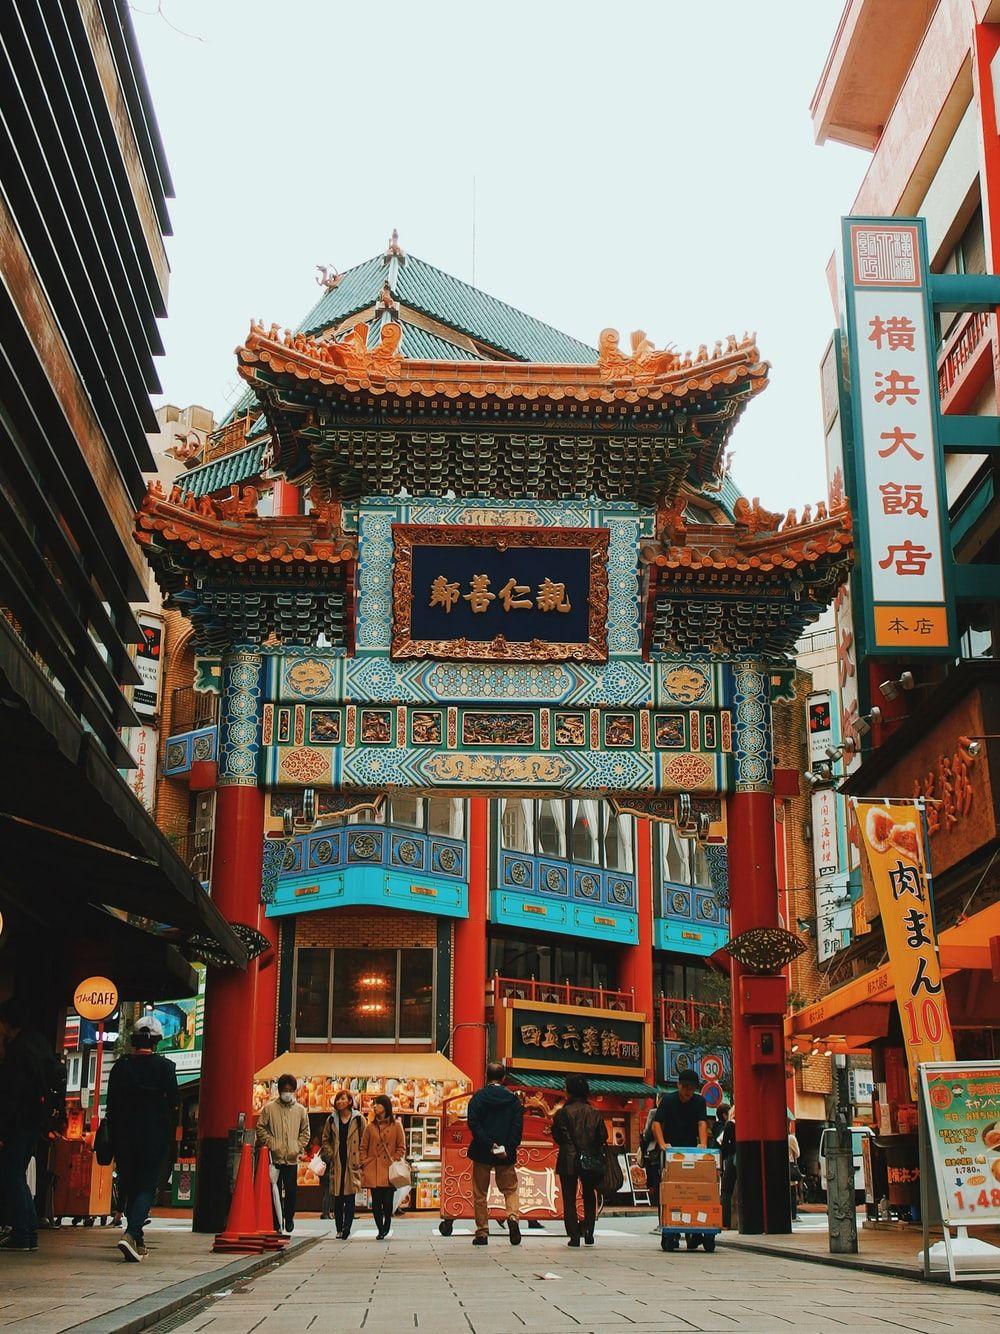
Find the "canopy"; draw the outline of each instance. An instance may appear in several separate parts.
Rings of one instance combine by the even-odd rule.
[[[667,1090],[648,1085],[639,1079],[594,1077],[588,1076],[588,1083],[591,1094],[608,1094],[636,1098],[655,1098]],[[508,1083],[521,1087],[536,1089],[565,1090],[566,1076],[533,1071],[512,1070],[508,1075]]]
[[[256,1073],[255,1080],[269,1082],[286,1073],[293,1075],[300,1081],[308,1077],[336,1077],[342,1079],[369,1077],[439,1081],[454,1080],[469,1083],[468,1077],[441,1052],[412,1052],[389,1050],[381,1052],[340,1050],[342,1051],[285,1052]]]

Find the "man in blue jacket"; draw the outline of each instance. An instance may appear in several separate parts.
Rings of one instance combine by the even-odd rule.
[[[486,1068],[486,1085],[471,1097],[468,1109],[468,1124],[472,1138],[466,1154],[472,1161],[475,1234],[472,1245],[483,1246],[488,1244],[489,1217],[487,1203],[491,1174],[495,1175],[497,1188],[503,1193],[511,1245],[520,1245],[518,1181],[516,1171],[517,1149],[522,1139],[523,1111],[519,1098],[504,1086],[505,1070],[501,1064],[492,1061]]]

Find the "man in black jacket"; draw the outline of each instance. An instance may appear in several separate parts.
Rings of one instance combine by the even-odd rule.
[[[109,1076],[106,1114],[120,1188],[124,1197],[127,1228],[117,1244],[125,1261],[138,1262],[146,1256],[143,1228],[153,1203],[170,1141],[178,1095],[175,1064],[155,1052],[163,1033],[156,1016],[147,1014],[138,1020],[132,1032],[132,1053],[116,1061]]]
[[[3,1061],[0,1067],[0,1198],[6,1203],[11,1231],[0,1245],[0,1250],[15,1252],[38,1251],[37,1219],[33,1197],[26,1181],[27,1168],[45,1129],[50,1090],[56,1089],[60,1079],[59,1065],[50,1045],[41,1033],[29,1027],[26,1007],[17,998],[9,998],[0,1008],[0,1040],[3,1046]]]
[[[489,1216],[487,1202],[491,1173],[495,1175],[497,1188],[503,1193],[511,1245],[519,1245],[521,1238],[518,1216],[519,1198],[516,1165],[517,1149],[521,1142],[523,1125],[523,1110],[518,1096],[504,1087],[505,1071],[501,1064],[492,1061],[486,1068],[486,1085],[471,1097],[468,1109],[468,1124],[472,1139],[466,1154],[472,1161],[474,1213],[476,1229],[473,1244],[479,1246],[488,1245]]]

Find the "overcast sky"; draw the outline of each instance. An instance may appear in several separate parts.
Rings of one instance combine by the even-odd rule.
[[[748,409],[734,439],[734,477],[744,491],[781,510],[825,495],[817,365],[834,324],[824,269],[869,160],[860,150],[813,144],[809,105],[843,6],[842,0],[659,0],[652,2],[383,0],[347,4],[335,0],[160,0],[133,0],[134,19],[176,190],[169,247],[172,275],[161,376],[165,399],[181,406],[198,401],[221,416],[238,392],[233,351],[254,316],[293,326],[317,300],[316,263],[343,270],[383,250],[394,225],[405,249],[469,281],[473,276],[473,182],[475,178],[475,279],[477,286],[593,344],[602,327],[643,328],[655,344],[688,348],[752,328],[773,367],[771,385]]]

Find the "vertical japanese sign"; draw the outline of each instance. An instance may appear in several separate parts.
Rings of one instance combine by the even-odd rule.
[[[918,1067],[921,1062],[954,1060],[954,1051],[933,917],[930,879],[927,869],[921,806],[915,801],[882,801],[851,798],[862,851],[879,905],[908,1062],[912,1097],[916,1098]]]
[[[159,710],[159,698],[161,671],[162,624],[160,620],[149,615],[140,614],[138,622],[144,638],[136,648],[135,663],[142,682],[134,687],[132,698],[133,709],[140,718],[154,718]]]
[[[938,397],[936,368],[933,361],[932,310],[927,287],[929,278],[924,220],[845,218],[843,224],[846,315],[854,425],[854,444],[857,494],[850,497],[858,531],[868,654],[921,651],[943,656],[952,652],[955,638],[953,605],[949,596],[951,553],[942,453],[937,438]]]

